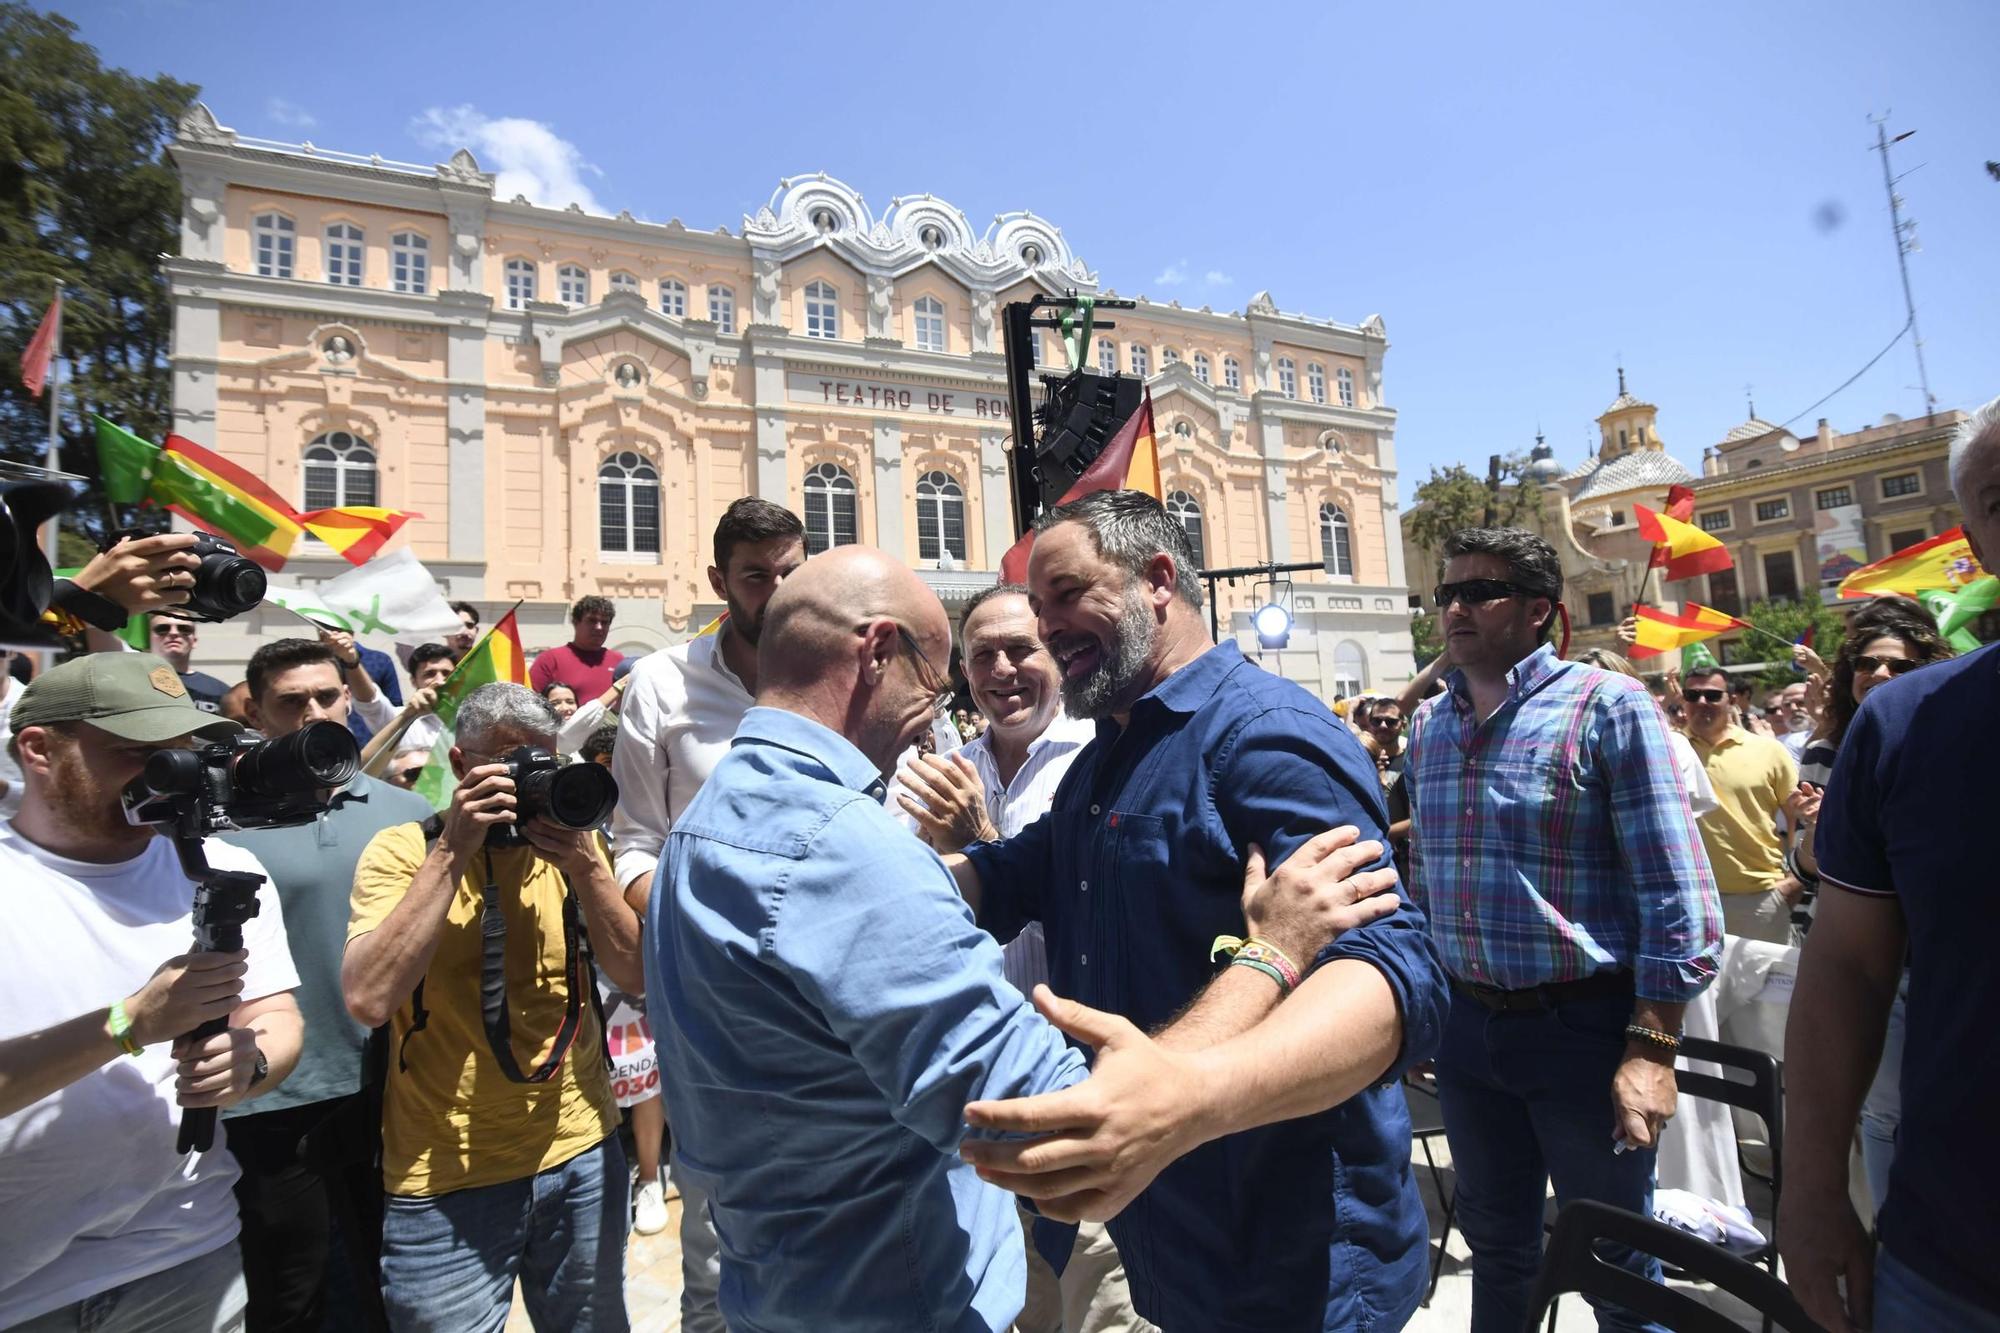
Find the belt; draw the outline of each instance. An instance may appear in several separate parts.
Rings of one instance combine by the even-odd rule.
[[[1631,972],[1618,970],[1598,973],[1585,978],[1511,990],[1475,984],[1452,976],[1451,985],[1456,992],[1494,1012],[1530,1012],[1545,1011],[1568,1002],[1633,996],[1634,982]]]

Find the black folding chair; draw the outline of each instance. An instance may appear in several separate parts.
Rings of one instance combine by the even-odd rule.
[[[1778,1278],[1706,1241],[1647,1218],[1594,1201],[1579,1200],[1561,1211],[1530,1301],[1529,1329],[1536,1327],[1561,1293],[1573,1292],[1619,1305],[1678,1333],[1741,1333],[1735,1320],[1679,1290],[1648,1280],[1599,1258],[1595,1246],[1606,1241],[1646,1253],[1736,1298],[1764,1316],[1767,1329],[1774,1324],[1788,1333],[1823,1333]]]
[[[1444,1174],[1437,1163],[1430,1142],[1445,1134],[1439,1098],[1434,1082],[1421,1074],[1411,1073],[1404,1078],[1403,1087],[1414,1139],[1423,1152],[1443,1214],[1443,1229],[1437,1241],[1426,1293],[1421,1305],[1428,1308],[1440,1281],[1448,1240],[1454,1224],[1455,1190],[1447,1188]]]

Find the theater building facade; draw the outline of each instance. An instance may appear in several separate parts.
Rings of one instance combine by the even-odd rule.
[[[987,584],[1015,536],[1007,480],[1009,434],[1000,310],[1035,292],[1102,290],[1059,227],[1030,212],[1005,213],[979,231],[958,208],[927,195],[896,198],[878,215],[857,191],[824,174],[787,178],[738,229],[664,224],[503,199],[468,150],[431,167],[245,138],[195,107],[171,147],[185,193],[180,254],[166,261],[174,302],[175,427],[261,475],[302,508],[372,503],[420,512],[404,531],[416,554],[449,590],[493,613],[518,601],[530,649],[566,640],[565,607],[592,592],[617,603],[614,644],[640,651],[680,640],[718,609],[705,577],[714,522],[733,498],[758,493],[802,515],[812,551],[857,540],[903,556],[953,607]],[[1411,669],[1392,410],[1383,400],[1381,319],[1348,324],[1282,312],[1262,294],[1239,312],[1143,300],[1088,352],[1099,365],[1146,377],[1154,400],[1166,500],[1209,567],[1322,560],[1328,570],[1292,576],[1292,640],[1263,661],[1330,697],[1407,680]],[[287,632],[274,613],[205,635],[202,655],[220,665],[248,654],[261,633]],[[1264,597],[1246,581],[1220,590],[1225,629],[1256,651],[1247,616]],[[339,572],[340,562],[306,548],[285,571],[307,582]],[[1044,369],[1065,369],[1066,352],[1051,331],[1038,348]]]

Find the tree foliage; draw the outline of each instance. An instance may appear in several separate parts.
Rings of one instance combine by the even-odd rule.
[[[1463,528],[1485,526],[1489,521],[1496,526],[1523,526],[1540,532],[1545,513],[1541,486],[1521,482],[1529,457],[1523,453],[1501,458],[1501,483],[1497,491],[1458,462],[1440,470],[1434,465],[1428,478],[1416,487],[1415,503],[1406,513],[1402,525],[1405,535],[1426,553],[1436,553],[1448,535]],[[1428,581],[1415,570],[1410,573],[1419,585]]]
[[[29,463],[45,461],[48,399],[31,398],[20,382],[20,356],[61,281],[65,286],[61,414],[58,426],[63,469],[93,478],[63,520],[95,535],[130,516],[110,512],[98,484],[90,413],[99,413],[152,440],[162,439],[171,424],[170,295],[159,261],[178,246],[180,183],[164,149],[198,89],[165,76],[146,78],[103,66],[69,21],[16,3],[0,3],[0,270],[0,456]]]
[[[1742,618],[1787,643],[1795,642],[1810,626],[1816,629],[1816,651],[1830,663],[1845,632],[1845,620],[1837,609],[1813,601],[1785,600],[1754,602]],[[1744,634],[1731,641],[1729,659],[1742,662],[1766,661],[1774,664],[1754,677],[1760,687],[1777,688],[1802,678],[1790,667],[1789,656],[1776,643],[1760,635]]]

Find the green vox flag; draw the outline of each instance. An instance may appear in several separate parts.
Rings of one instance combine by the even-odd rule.
[[[1684,676],[1698,669],[1716,669],[1721,665],[1705,643],[1694,643],[1683,648],[1681,667]]]

